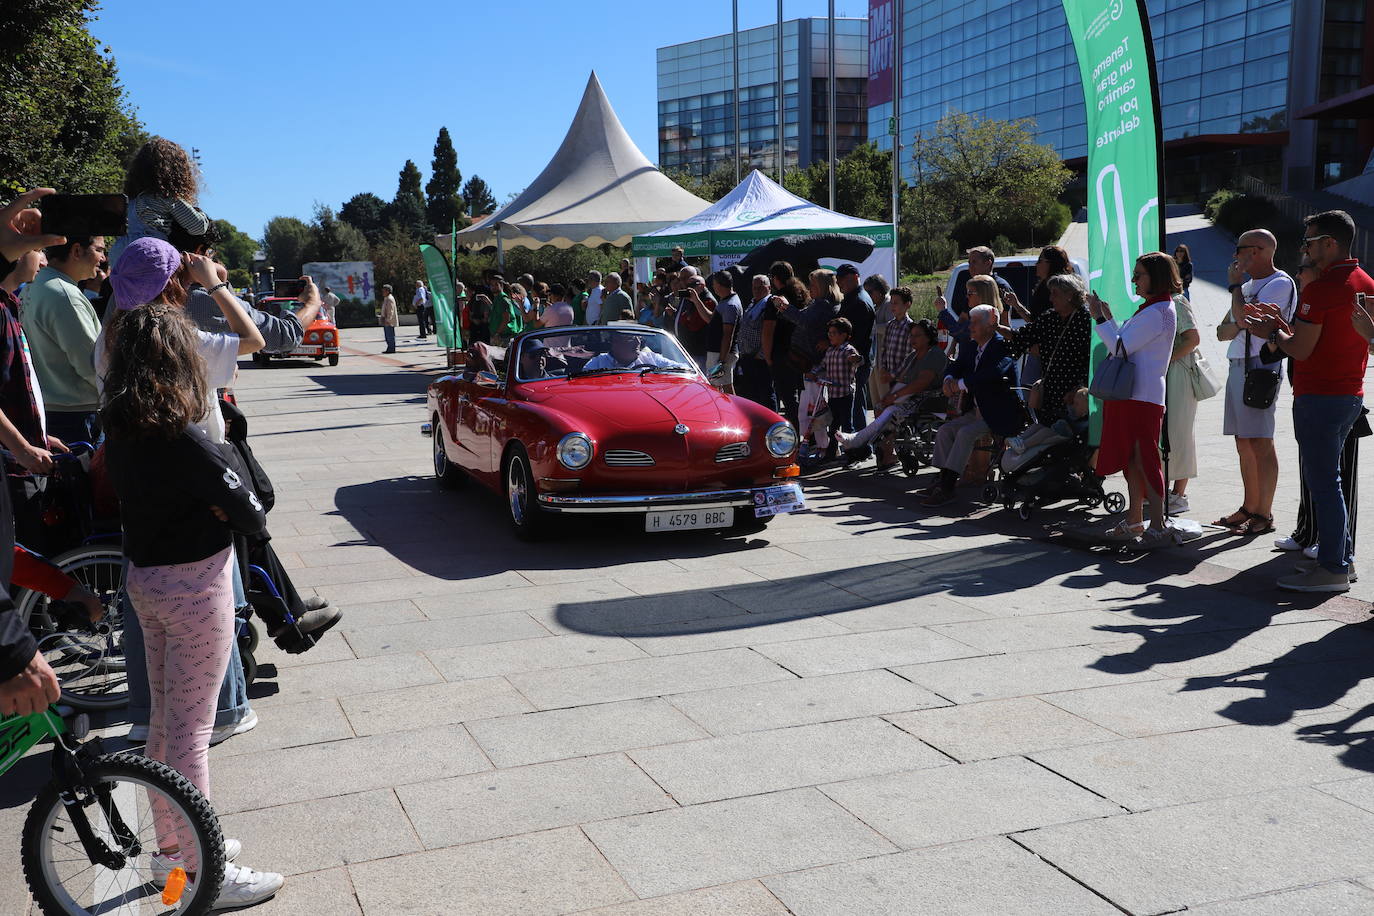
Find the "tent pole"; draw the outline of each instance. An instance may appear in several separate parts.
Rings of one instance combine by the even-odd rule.
[[[738,33],[739,29],[738,0],[732,0],[732,45],[733,67],[733,109],[734,131],[734,178],[737,186],[741,179],[741,148],[740,125],[740,87]]]
[[[502,233],[500,223],[496,225],[497,234],[497,261],[498,269],[503,272],[505,267],[504,262],[504,253]]]
[[[776,49],[777,82],[776,93],[777,112],[776,133],[776,166],[778,183],[782,184],[784,180],[784,113],[785,109],[783,44],[784,38],[783,19],[783,0],[777,0]]]
[[[828,1],[828,126],[827,130],[829,145],[828,155],[829,161],[828,179],[829,193],[829,209],[834,211],[836,206],[835,163],[837,152],[836,127],[836,75],[835,4],[834,0]]]
[[[902,2],[893,3],[894,14],[893,29],[894,34],[893,47],[893,112],[891,137],[892,143],[892,203],[891,216],[893,235],[894,259],[892,285],[896,286],[900,284],[900,246],[898,240],[898,231],[900,204],[900,183],[901,179],[900,164],[901,112],[902,14]]]

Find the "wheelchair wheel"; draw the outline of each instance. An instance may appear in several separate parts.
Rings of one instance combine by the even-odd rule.
[[[1017,508],[1017,516],[1023,521],[1029,521],[1033,513],[1033,507],[1031,503],[1028,502],[1020,504]]]
[[[260,631],[252,620],[239,619],[238,643],[241,654],[254,652],[260,642]]]
[[[223,838],[216,815],[203,795],[184,777],[165,764],[130,754],[111,754],[88,761],[82,766],[82,783],[64,787],[54,780],[41,790],[28,813],[22,830],[21,857],[23,872],[38,908],[49,916],[119,912],[154,912],[196,916],[207,913],[219,894],[225,864]],[[153,799],[169,814],[188,864],[196,863],[199,873],[195,882],[187,882],[178,900],[163,905],[164,881],[153,874],[151,857],[160,848],[151,809]],[[63,795],[69,792],[74,796],[77,820],[84,818],[97,838],[113,854],[113,861],[96,864],[86,851]],[[166,888],[174,896],[174,886]]]
[[[246,651],[240,646],[240,658],[246,685],[251,685],[256,680],[258,669],[258,664],[252,651]]]

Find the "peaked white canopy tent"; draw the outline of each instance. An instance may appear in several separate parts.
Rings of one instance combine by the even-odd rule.
[[[514,201],[482,220],[456,234],[457,245],[471,248],[544,247],[569,248],[575,245],[627,245],[634,236],[672,224],[700,212],[711,204],[680,187],[651,164],[630,138],[612,108],[594,71],[589,78],[579,109],[559,149],[541,173]],[[436,235],[436,246],[446,250],[450,247],[450,234]]]
[[[793,194],[758,170],[753,170],[728,194],[706,209],[676,224],[636,236],[633,241],[634,257],[647,259],[669,255],[673,247],[681,246],[688,257],[710,256],[712,270],[732,265],[754,249],[777,238],[825,233],[842,233],[863,236],[872,240],[875,246],[869,258],[858,266],[862,277],[881,272],[888,280],[894,279],[894,234],[892,224],[870,221],[834,212]]]

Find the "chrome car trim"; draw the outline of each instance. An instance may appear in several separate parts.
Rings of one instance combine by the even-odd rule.
[[[703,509],[747,506],[752,504],[752,488],[689,493],[647,494],[626,496],[564,495],[540,493],[538,499],[540,507],[548,511],[574,513],[624,513],[679,509]]]
[[[716,452],[715,461],[721,463],[738,460],[748,457],[751,453],[750,446],[747,441],[725,444]]]
[[[627,449],[609,449],[605,452],[604,461],[606,465],[616,467],[651,467],[656,463],[652,456],[642,451]]]

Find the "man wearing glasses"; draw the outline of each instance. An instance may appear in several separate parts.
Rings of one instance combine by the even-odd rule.
[[[1343,592],[1349,589],[1353,561],[1346,506],[1341,488],[1340,455],[1347,437],[1363,408],[1363,383],[1370,341],[1357,330],[1356,297],[1361,292],[1374,298],[1374,281],[1349,254],[1356,230],[1352,219],[1345,211],[1331,210],[1307,217],[1303,242],[1304,262],[1318,270],[1318,279],[1304,286],[1294,322],[1283,319],[1280,306],[1272,301],[1247,304],[1244,326],[1293,359],[1293,419],[1303,477],[1311,495],[1316,518],[1319,545],[1316,563],[1300,565],[1299,574],[1278,579],[1280,589],[1307,592]]]

